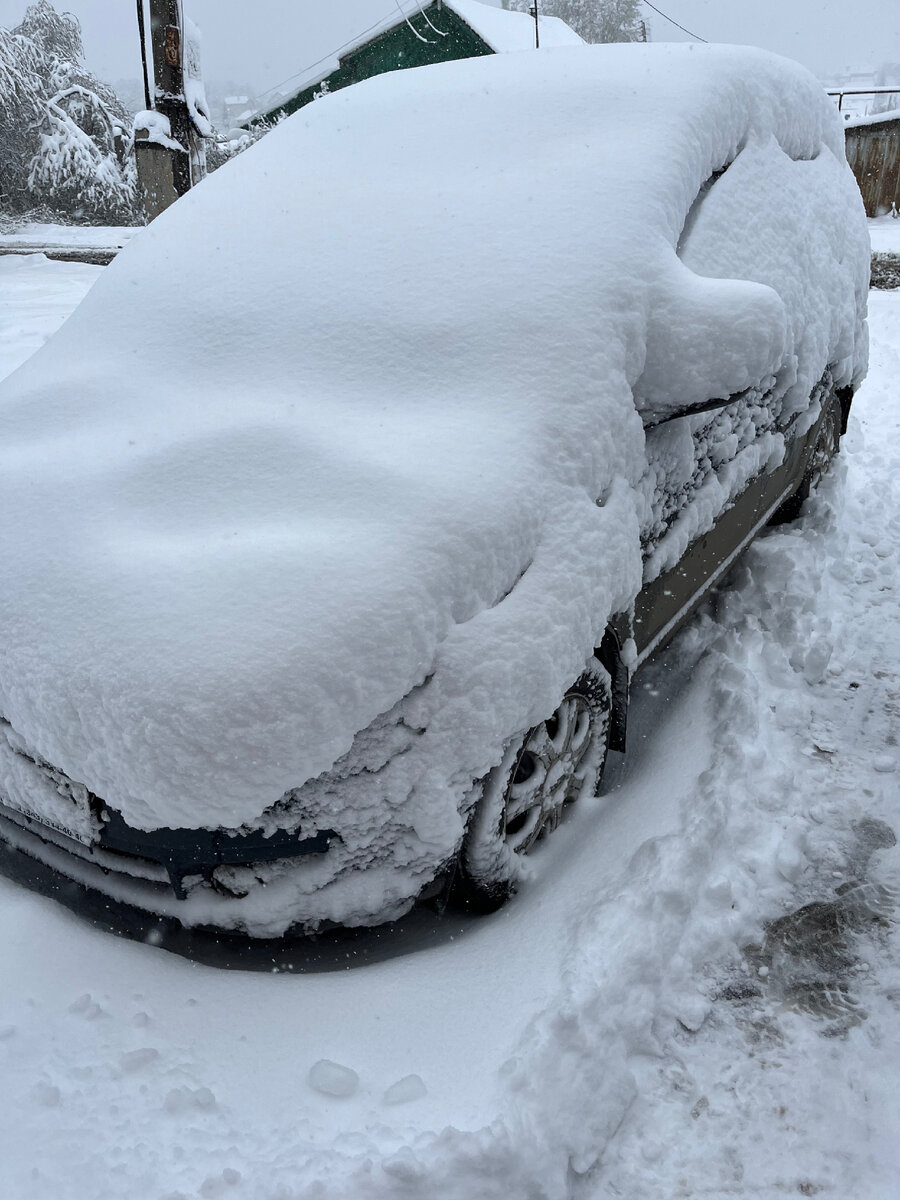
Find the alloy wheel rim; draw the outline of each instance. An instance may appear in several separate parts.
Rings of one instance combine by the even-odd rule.
[[[817,486],[826,472],[830,463],[837,451],[838,438],[837,431],[837,418],[832,408],[827,413],[813,453],[812,462],[813,486]]]
[[[564,806],[578,797],[584,782],[588,756],[591,745],[594,716],[589,701],[578,693],[569,693],[551,717],[530,731],[518,754],[506,789],[503,814],[503,837],[510,849],[519,854],[526,854],[541,836],[557,828]]]

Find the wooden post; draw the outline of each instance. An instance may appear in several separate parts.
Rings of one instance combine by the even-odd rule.
[[[184,95],[183,56],[183,38],[179,0],[150,0],[150,36],[154,69],[154,108],[168,118],[173,140],[185,148],[185,154],[176,156],[175,169],[175,184],[178,195],[184,194],[191,187],[190,166],[190,122]]]
[[[149,44],[152,63],[152,82],[145,76],[149,108],[167,119],[169,131],[168,139],[160,140],[158,130],[149,123],[143,129],[138,121],[135,130],[135,152],[146,217],[151,220],[191,188],[192,182],[191,167],[193,131],[184,92],[183,36],[180,0],[138,0],[138,14],[143,53],[146,57],[147,44],[144,4],[149,5]]]

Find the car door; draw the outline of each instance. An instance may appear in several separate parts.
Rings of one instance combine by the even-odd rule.
[[[644,585],[636,599],[633,624],[639,662],[647,657],[672,637],[760,529],[799,486],[821,421],[800,432],[795,419],[783,425],[764,395],[740,397],[714,414],[696,414],[647,430],[648,473],[644,491],[647,499],[644,527]],[[760,464],[733,498],[728,498],[735,474],[753,463]],[[828,374],[817,387],[820,413],[824,413],[833,396]]]

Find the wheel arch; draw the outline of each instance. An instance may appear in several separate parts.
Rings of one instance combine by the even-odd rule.
[[[851,385],[836,389],[835,393],[841,407],[841,435],[846,434],[850,411],[854,394],[854,390]]]
[[[630,673],[622,657],[622,643],[619,634],[611,624],[605,631],[599,647],[595,648],[595,656],[609,673],[611,678],[612,710],[610,717],[609,736],[609,748],[621,752],[626,750],[627,715],[630,687]]]

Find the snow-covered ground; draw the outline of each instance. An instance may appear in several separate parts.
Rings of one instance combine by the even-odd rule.
[[[101,272],[102,268],[81,263],[51,264],[42,254],[27,255],[0,255],[0,378],[4,377],[42,345],[76,305]]]
[[[873,252],[900,254],[900,219],[887,215],[878,218],[870,219],[868,223]]]
[[[61,247],[68,249],[102,249],[119,250],[130,241],[139,230],[133,227],[111,226],[65,226],[56,224],[28,222],[5,233],[0,233],[0,248]]]
[[[0,1153],[3,1196],[23,1200],[146,1200],[159,1197],[312,1198],[666,1200],[670,1197],[803,1196],[887,1200],[900,1176],[899,1036],[900,960],[894,905],[900,895],[900,856],[894,842],[900,787],[898,621],[900,292],[872,294],[872,362],[838,465],[799,523],[758,540],[734,573],[733,586],[640,678],[632,711],[629,758],[612,766],[603,798],[580,806],[533,860],[533,878],[512,904],[492,918],[451,924],[404,958],[325,974],[221,973],[94,930],[53,903],[0,879]],[[7,371],[33,351],[99,271],[37,259],[0,260],[2,367]]]

